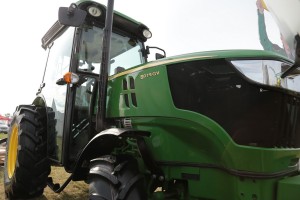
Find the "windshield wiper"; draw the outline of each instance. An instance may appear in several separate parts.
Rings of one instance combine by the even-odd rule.
[[[300,67],[300,37],[298,33],[295,37],[296,44],[295,53],[295,61],[293,65],[281,74],[281,78],[285,78],[287,76],[293,71],[299,67]]]

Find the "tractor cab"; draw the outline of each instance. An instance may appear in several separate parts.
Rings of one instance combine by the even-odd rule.
[[[60,18],[51,28],[42,39],[42,47],[49,50],[49,54],[46,71],[42,86],[39,91],[41,98],[45,98],[46,105],[51,108],[52,124],[49,125],[49,137],[48,141],[49,145],[48,152],[53,161],[62,164],[70,169],[75,161],[79,153],[82,149],[95,134],[96,116],[98,101],[97,96],[99,88],[99,75],[101,70],[103,39],[105,28],[105,21],[106,7],[98,3],[89,1],[84,3],[84,1],[77,4],[73,4],[68,8],[60,8]],[[144,43],[147,39],[151,37],[151,33],[146,26],[117,12],[114,12],[112,33],[111,33],[109,66],[106,74],[111,75],[121,72],[130,67],[137,66],[147,61],[147,55]],[[78,24],[74,24],[75,19],[69,20],[68,12],[75,10],[73,14],[75,18],[77,17],[82,18]],[[82,16],[77,12],[83,12]]]

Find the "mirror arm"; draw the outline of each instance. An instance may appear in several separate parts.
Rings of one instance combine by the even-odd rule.
[[[157,49],[163,52],[163,54],[161,58],[165,58],[166,57],[166,53],[165,50],[162,49],[158,47],[152,46],[146,46],[146,50],[145,48],[142,53],[143,53],[143,55],[147,58],[150,53],[150,49],[149,51],[150,48],[155,49]]]

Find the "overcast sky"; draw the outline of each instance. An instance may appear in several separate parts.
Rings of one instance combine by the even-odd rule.
[[[190,52],[223,49],[261,49],[259,42],[257,23],[257,12],[255,0],[147,0],[115,0],[115,9],[143,23],[149,27],[152,32],[153,36],[147,43],[150,46],[157,46],[166,50],[167,56],[171,56]],[[41,48],[41,39],[46,32],[57,19],[58,8],[61,6],[68,6],[74,1],[68,0],[49,0],[29,1],[18,0],[14,1],[3,1],[0,14],[1,26],[0,45],[1,43],[0,86],[1,91],[0,106],[0,114],[8,113],[13,114],[16,106],[22,104],[30,104],[33,100],[41,82],[46,59],[46,51]],[[278,43],[279,39],[279,32],[275,29],[269,28],[273,26],[268,26],[270,39],[271,38]],[[274,23],[267,16],[268,24]],[[106,0],[99,0],[99,2],[106,4]]]

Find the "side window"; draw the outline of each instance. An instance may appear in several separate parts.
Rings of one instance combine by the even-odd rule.
[[[111,59],[111,68],[109,76],[110,75],[121,72],[117,69],[127,69],[131,67],[136,66],[140,64],[145,62],[141,52],[141,48],[140,44],[136,44],[136,46],[116,56]]]
[[[79,59],[79,63],[78,70],[80,71],[98,73],[100,72],[101,59],[102,53],[102,45],[101,43],[103,35],[103,30],[97,27],[90,26],[92,27],[84,27],[82,31],[82,38],[80,42],[80,49],[78,57]]]
[[[57,85],[56,82],[58,79],[62,78],[65,73],[69,71],[70,62],[72,47],[74,28],[68,28],[65,33],[60,36],[54,43],[50,50],[50,53],[45,74],[45,78],[44,80],[45,86],[42,91],[43,94],[46,100],[46,103],[49,111],[54,113],[54,119],[49,120],[54,124],[50,127],[56,127],[54,128],[48,129],[49,137],[48,144],[50,148],[48,153],[51,158],[56,160],[61,161],[61,155],[62,139],[64,122],[64,118],[66,98],[67,85]]]

